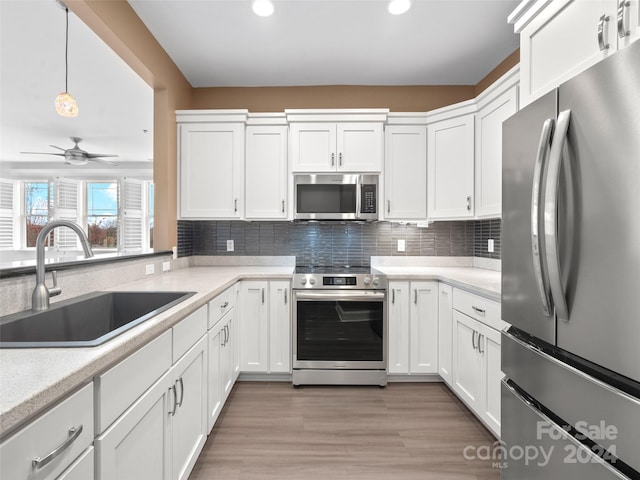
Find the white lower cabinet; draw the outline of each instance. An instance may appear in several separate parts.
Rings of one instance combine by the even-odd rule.
[[[437,373],[438,367],[438,282],[421,281],[415,282],[389,282],[390,297],[388,317],[388,373],[393,374],[426,374]]]
[[[93,450],[90,446],[94,437],[94,407],[93,384],[89,384],[67,398],[0,443],[0,478],[14,480],[52,480],[60,478],[71,479],[81,478],[85,480],[94,478],[93,469],[87,469],[87,462],[93,464]],[[86,476],[80,477],[80,472],[87,472]],[[37,466],[32,463],[39,458]]]
[[[235,324],[234,310],[230,310],[218,322],[208,333],[208,351],[209,355],[208,364],[208,432],[211,431],[228,396],[235,382],[235,369],[234,354],[238,347],[235,335],[236,331]]]
[[[112,423],[95,439],[96,459],[96,474],[98,480],[124,479],[148,480],[184,480],[188,477],[204,445],[207,434],[207,323],[207,306],[203,306],[150,344],[154,349],[157,344],[169,349],[161,355],[171,357],[171,352],[186,350],[160,378],[156,380]],[[148,360],[144,354],[147,346],[140,350],[143,354],[132,355],[99,377],[97,392],[99,408],[108,406],[111,399],[119,397],[118,388],[107,390],[106,385],[117,385],[119,379],[135,378],[145,389],[144,376],[132,375],[141,359]]]
[[[499,331],[489,324],[503,323],[499,318],[499,304],[465,292],[460,292],[460,297],[455,297],[458,290],[454,288],[453,333],[453,344],[452,387],[457,394],[498,438],[500,434],[500,383],[502,378],[500,353],[501,339]],[[496,308],[498,317],[493,316]],[[470,299],[474,303],[467,303]],[[471,310],[466,309],[470,306]]]
[[[453,343],[452,338],[453,334],[452,330],[453,326],[453,307],[452,303],[453,287],[440,282],[439,287],[438,314],[438,371],[440,375],[447,384],[451,386],[452,380],[452,351]]]
[[[239,307],[240,305],[241,346],[240,370],[244,372],[269,373],[289,373],[291,368],[290,360],[291,356],[290,321],[290,281],[242,281],[240,288]]]

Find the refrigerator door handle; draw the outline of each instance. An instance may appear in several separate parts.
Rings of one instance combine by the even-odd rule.
[[[556,130],[551,147],[545,194],[544,219],[544,228],[546,261],[549,274],[549,284],[557,318],[565,321],[569,320],[569,313],[564,290],[562,284],[562,279],[559,254],[558,235],[557,228],[559,184],[562,160],[571,114],[571,110],[566,110],[559,113]]]
[[[541,191],[541,184],[546,160],[548,156],[555,123],[553,119],[546,119],[542,128],[534,167],[531,206],[531,248],[533,260],[533,265],[536,283],[544,315],[548,317],[552,316],[550,292],[543,271],[540,240],[540,213]]]

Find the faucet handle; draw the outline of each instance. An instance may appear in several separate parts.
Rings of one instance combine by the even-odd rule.
[[[49,289],[49,295],[50,297],[60,295],[62,291],[60,287],[58,287],[57,282],[57,271],[53,270],[55,271],[52,271],[53,287]]]

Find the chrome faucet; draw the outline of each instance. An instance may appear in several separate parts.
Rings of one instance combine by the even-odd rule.
[[[53,289],[48,289],[45,283],[45,264],[44,243],[50,232],[57,227],[67,227],[73,230],[79,237],[84,251],[85,257],[89,258],[94,256],[87,237],[85,233],[80,226],[73,222],[66,220],[54,220],[44,226],[37,236],[36,243],[36,284],[32,296],[32,311],[48,310],[50,305],[49,297],[61,294],[61,288],[57,286],[57,273],[52,271],[54,284]]]

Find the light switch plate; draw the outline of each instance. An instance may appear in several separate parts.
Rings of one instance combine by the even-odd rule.
[[[404,252],[406,247],[406,241],[403,239],[399,239],[398,241],[397,250],[400,252]]]
[[[226,241],[227,245],[227,251],[234,251],[234,240],[228,240]]]
[[[154,264],[149,264],[145,266],[145,274],[148,275],[152,274],[156,271],[155,270]]]

